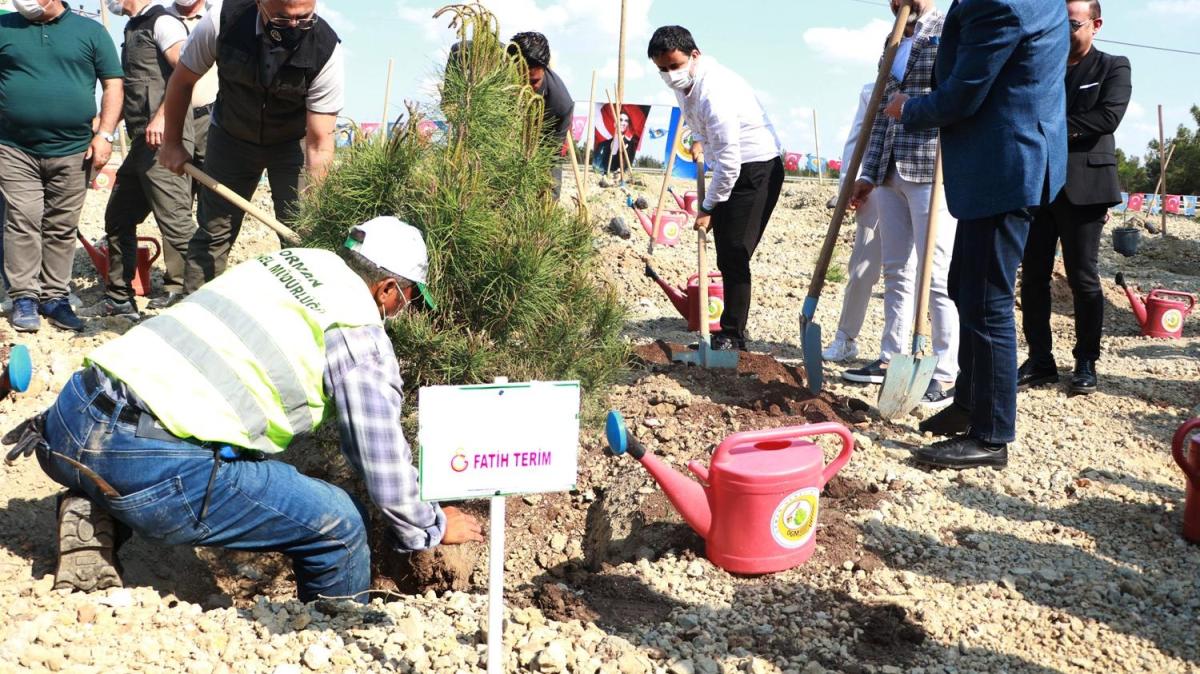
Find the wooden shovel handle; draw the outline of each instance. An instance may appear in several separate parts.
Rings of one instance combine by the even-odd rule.
[[[701,339],[706,344],[709,340],[710,334],[708,304],[709,300],[709,280],[706,255],[707,241],[707,232],[701,229],[697,231],[698,237],[698,248],[699,304],[698,308]],[[697,177],[698,203],[702,204],[705,194],[705,172],[704,157],[702,153],[697,153],[695,157]]]
[[[925,249],[921,264],[921,272],[918,289],[915,329],[915,334],[929,338],[930,330],[926,319],[929,303],[933,263],[936,250],[939,214],[943,181],[940,136],[937,141],[934,177],[930,196]]]
[[[848,179],[842,180],[837,204],[810,282],[808,298],[815,300],[820,295],[836,244],[841,225],[847,211],[855,180],[865,154],[886,86],[912,7],[912,0],[903,0],[897,13],[895,23],[882,58],[871,98],[865,111],[862,125],[849,165],[843,165],[844,174]]]
[[[300,237],[293,231],[242,197],[190,163],[185,163],[184,172],[218,195],[265,224],[272,229],[289,244],[296,245],[300,244]]]

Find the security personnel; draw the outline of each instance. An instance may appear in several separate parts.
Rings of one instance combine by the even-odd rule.
[[[182,143],[182,128],[190,112],[194,86],[216,64],[218,76],[218,90],[207,145],[205,172],[244,198],[251,198],[265,170],[271,187],[276,217],[286,222],[294,212],[305,172],[317,181],[323,178],[334,155],[336,118],[344,102],[344,64],[338,34],[316,14],[316,0],[226,0],[219,11],[209,13],[194,29],[169,84],[166,103],[167,133],[158,161],[178,174],[191,157]],[[189,247],[184,289],[190,293],[225,270],[226,259],[240,229],[244,212],[207,190],[200,194],[199,227]]]
[[[344,491],[272,458],[298,437],[314,430],[329,411],[337,414],[342,450],[385,518],[395,545],[402,552],[481,539],[479,523],[456,509],[419,501],[418,477],[401,427],[402,383],[395,354],[382,322],[418,302],[433,304],[425,287],[426,249],[419,230],[387,216],[353,228],[341,254],[312,249],[286,249],[240,264],[175,305],[92,352],[42,420],[38,459],[46,474],[70,490],[59,506],[59,557],[56,586],[87,591],[120,585],[113,546],[115,519],[149,540],[172,544],[283,552],[292,558],[300,600],[356,595],[369,587],[370,569],[365,510]]]
[[[131,138],[131,146],[118,171],[105,214],[105,226],[110,262],[107,273],[105,297],[99,304],[80,313],[85,316],[121,316],[135,320],[139,318],[132,282],[136,272],[137,228],[152,211],[163,235],[163,254],[165,269],[163,284],[166,295],[151,301],[151,309],[167,306],[182,292],[185,254],[196,227],[191,214],[191,185],[188,178],[174,174],[157,163],[155,154],[162,141],[164,123],[162,105],[167,84],[188,34],[183,22],[149,0],[114,0],[111,7],[130,17],[125,27],[122,51],[125,96],[123,110],[125,124]],[[190,149],[193,143],[192,124],[186,123],[183,132],[183,144]]]

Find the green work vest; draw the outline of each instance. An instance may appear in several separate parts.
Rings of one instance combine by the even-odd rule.
[[[324,390],[325,332],[331,328],[383,325],[378,310],[363,281],[332,252],[310,249],[286,249],[241,264],[216,278],[175,306],[94,351],[87,360],[127,386],[170,433],[181,437],[274,453],[283,451],[295,436],[312,430],[323,420],[329,400]]]

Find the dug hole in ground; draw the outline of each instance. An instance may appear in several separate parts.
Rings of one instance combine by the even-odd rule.
[[[506,672],[965,672],[1200,671],[1200,550],[1179,538],[1184,479],[1169,457],[1168,440],[1200,398],[1200,324],[1193,316],[1176,342],[1143,338],[1113,275],[1122,270],[1130,283],[1200,293],[1200,223],[1172,217],[1169,238],[1145,237],[1138,257],[1120,258],[1105,241],[1100,254],[1107,308],[1099,394],[1068,398],[1064,385],[1021,393],[1017,441],[1007,471],[930,472],[910,465],[909,451],[931,440],[916,433],[917,416],[887,424],[868,409],[878,390],[840,382],[840,364],[826,366],[827,391],[814,399],[803,387],[796,319],[828,220],[833,184],[789,183],[756,256],[750,354],[736,371],[706,371],[668,363],[665,345],[695,341],[666,297],[641,271],[645,238],[618,189],[598,189],[593,180],[590,201],[603,268],[630,308],[634,364],[608,397],[649,449],[678,469],[692,458],[706,463],[715,444],[737,431],[836,419],[854,429],[858,451],[823,495],[816,555],[798,569],[763,577],[733,577],[705,560],[701,541],[682,521],[644,469],[629,457],[606,457],[599,423],[583,425],[577,492],[510,498],[508,512]],[[5,469],[0,503],[0,671],[145,672],[453,672],[483,669],[486,547],[471,545],[401,577],[393,559],[377,556],[377,585],[408,592],[361,608],[344,602],[297,603],[289,565],[283,557],[152,545],[136,539],[121,551],[127,588],[86,595],[53,591],[55,486],[30,459]],[[127,323],[96,321],[79,337],[50,328],[18,339],[29,346],[37,366],[32,391],[0,401],[0,430],[48,407],[87,352],[128,328]],[[1055,349],[1059,365],[1070,365],[1073,333],[1069,290],[1060,269],[1055,281]],[[655,249],[656,270],[679,285],[695,270],[694,242],[687,232],[680,247]],[[248,219],[232,256],[235,262],[278,247],[272,232]],[[882,323],[882,287],[877,286],[860,341],[860,364],[875,359]],[[317,476],[344,478],[344,465],[296,446],[284,456]],[[76,257],[74,291],[88,304],[102,293],[83,250]],[[102,234],[107,191],[89,193],[81,230],[92,239]],[[829,338],[835,330],[843,282],[830,282],[816,316]],[[852,220],[845,227],[834,265],[844,270],[854,229]],[[604,233],[614,215],[634,226],[630,241]],[[654,200],[657,177],[636,190]],[[270,206],[263,187],[255,203]]]

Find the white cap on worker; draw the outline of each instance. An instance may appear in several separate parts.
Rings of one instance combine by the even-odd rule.
[[[350,233],[345,243],[346,247],[356,252],[383,269],[413,282],[430,308],[437,308],[425,284],[428,270],[427,248],[422,235],[418,229],[392,216],[381,216],[351,228]]]

